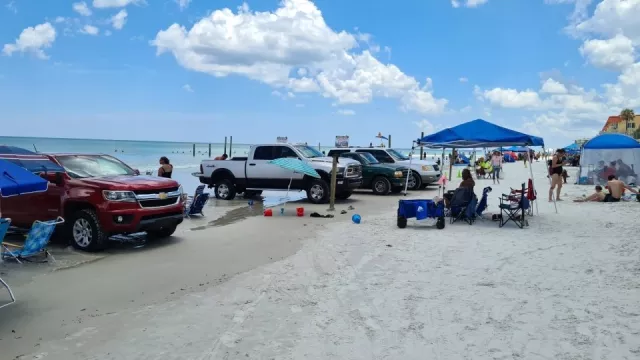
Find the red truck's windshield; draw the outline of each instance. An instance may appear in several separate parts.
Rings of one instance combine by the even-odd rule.
[[[136,175],[135,171],[120,161],[112,157],[104,155],[65,155],[63,156],[56,156],[56,158],[70,176],[74,178],[82,178],[127,175]]]

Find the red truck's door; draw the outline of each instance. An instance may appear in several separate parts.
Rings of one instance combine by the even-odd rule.
[[[25,218],[26,204],[21,196],[14,196],[12,197],[0,198],[0,216],[4,218],[10,218],[13,225],[21,224],[25,224],[29,220]]]
[[[36,220],[44,221],[56,219],[62,213],[61,208],[61,200],[64,194],[64,185],[59,186],[50,182],[46,192],[30,194],[25,194],[18,196],[0,199],[0,209],[3,217],[12,219],[12,224],[28,227]]]

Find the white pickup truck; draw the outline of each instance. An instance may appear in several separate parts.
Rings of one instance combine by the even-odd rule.
[[[215,196],[220,199],[231,200],[239,193],[245,193],[245,197],[259,194],[264,190],[286,190],[291,182],[291,189],[306,191],[308,200],[313,203],[325,203],[329,201],[332,164],[333,159],[325,156],[317,150],[307,145],[279,144],[252,145],[247,157],[236,157],[225,160],[202,160],[199,174],[193,174],[199,177],[200,182],[214,188]],[[339,158],[336,179],[336,199],[347,199],[362,183],[362,167],[360,163],[351,159]],[[268,162],[283,157],[293,157],[304,161],[318,172],[322,178],[318,179],[290,171]]]
[[[395,164],[408,167],[411,165],[412,175],[409,179],[408,185],[408,189],[413,190],[417,190],[425,187],[430,184],[437,182],[441,176],[441,170],[435,161],[427,160],[411,159],[396,149],[374,148],[366,148],[343,148],[331,149],[327,155],[332,156],[336,153],[340,154],[346,152],[364,152],[369,153],[381,163],[388,164]]]

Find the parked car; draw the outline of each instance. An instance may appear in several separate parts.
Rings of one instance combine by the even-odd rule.
[[[382,164],[368,152],[346,152],[339,155],[342,158],[347,158],[355,160],[362,164],[363,182],[360,188],[371,189],[376,195],[385,195],[390,192],[395,193],[401,192],[404,188],[406,179],[409,171],[408,167],[391,164]],[[335,151],[331,150],[328,155],[332,156]]]
[[[325,156],[317,150],[307,145],[277,144],[252,145],[247,157],[236,157],[226,160],[202,160],[200,168],[201,174],[196,174],[202,183],[214,188],[215,197],[229,201],[239,193],[244,192],[246,197],[248,193],[252,195],[260,193],[264,190],[283,190],[289,188],[296,190],[305,190],[309,201],[313,203],[324,203],[329,201],[332,164],[333,159]],[[336,198],[345,199],[351,196],[353,190],[359,188],[362,183],[362,165],[356,161],[344,158],[339,161],[336,176]],[[268,162],[272,160],[287,157],[297,158],[305,162],[319,173],[320,179],[296,173]]]
[[[441,176],[441,170],[436,162],[429,160],[410,159],[409,157],[394,149],[374,148],[337,148],[329,151],[329,154],[336,153],[342,154],[351,152],[360,153],[369,153],[381,163],[388,164],[393,164],[407,167],[411,166],[412,173],[409,179],[408,189],[413,190],[420,189],[438,181]]]
[[[185,193],[179,183],[170,179],[151,176],[139,176],[138,172],[119,160],[108,155],[96,154],[43,154],[35,156],[43,160],[47,159],[60,166],[55,172],[45,170],[39,174],[49,181],[48,191],[42,193],[26,194],[19,197],[1,199],[2,216],[12,218],[12,225],[28,228],[36,220],[49,220],[62,216],[65,220],[63,227],[55,230],[62,231],[74,247],[87,251],[97,251],[105,248],[109,237],[113,235],[145,232],[154,237],[167,237],[172,235],[183,219]],[[28,155],[30,161],[34,159],[34,155]]]

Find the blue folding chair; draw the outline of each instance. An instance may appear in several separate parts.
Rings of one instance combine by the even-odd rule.
[[[0,244],[1,244],[10,226],[11,220],[12,219],[8,219],[0,218]],[[16,300],[14,295],[11,289],[7,283],[1,278],[0,279],[0,284],[4,286],[7,290],[10,296],[11,300],[9,303],[0,305],[0,309],[11,304],[15,302]]]
[[[204,207],[209,199],[209,193],[204,193],[205,185],[201,185],[196,188],[195,193],[193,197],[189,197],[185,205],[185,216],[189,217],[192,215],[203,215],[204,217],[203,211]]]
[[[42,261],[47,261],[50,256],[53,261],[56,261],[51,254],[47,251],[47,246],[57,225],[64,223],[64,219],[59,216],[56,220],[44,221],[35,221],[32,226],[22,246],[5,242],[2,243],[1,251],[0,255],[2,259],[13,259],[22,264],[21,260],[28,261],[37,256],[44,255],[45,259]]]

